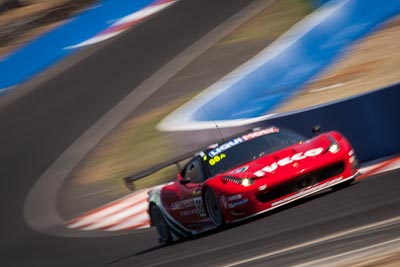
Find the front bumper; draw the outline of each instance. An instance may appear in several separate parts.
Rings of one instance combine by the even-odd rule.
[[[272,210],[295,201],[324,190],[353,179],[354,179],[361,174],[357,171],[356,173],[348,177],[338,176],[333,177],[303,188],[300,190],[286,194],[276,198],[264,201],[260,201],[260,198],[256,195],[260,193],[259,187],[252,190],[248,190],[236,195],[226,197],[224,205],[226,207],[225,212],[225,218],[228,223],[232,223],[244,220],[252,217]],[[268,195],[268,188],[265,188],[265,194]]]

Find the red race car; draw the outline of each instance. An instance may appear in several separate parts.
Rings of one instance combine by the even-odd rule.
[[[351,184],[359,173],[358,166],[354,151],[348,141],[339,133],[335,131],[319,134],[308,140],[296,133],[275,127],[256,128],[238,135],[220,144],[215,144],[194,155],[177,176],[174,182],[154,188],[149,194],[149,211],[152,225],[156,227],[160,236],[160,241],[169,243],[211,229],[222,228],[227,224],[237,222],[292,202],[328,188],[338,189]],[[125,178],[126,185],[132,186],[131,182],[148,174]]]

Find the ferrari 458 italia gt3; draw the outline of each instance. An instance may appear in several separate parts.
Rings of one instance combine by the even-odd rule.
[[[241,133],[226,141],[212,145],[194,155],[177,175],[175,180],[168,184],[157,187],[149,193],[149,212],[152,225],[156,226],[161,241],[168,243],[183,238],[211,229],[222,228],[226,225],[254,216],[287,204],[328,188],[340,188],[348,185],[353,182],[358,173],[358,166],[354,151],[344,136],[335,131],[319,134],[308,140],[300,135],[288,130],[272,127],[266,128],[257,128]],[[125,181],[128,185],[130,176]]]

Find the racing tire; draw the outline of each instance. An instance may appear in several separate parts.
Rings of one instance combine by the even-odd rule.
[[[150,216],[152,224],[152,225],[156,227],[158,233],[160,238],[159,239],[160,243],[162,243],[171,244],[173,240],[170,232],[169,227],[160,208],[158,206],[154,205],[151,208],[150,212]]]
[[[351,185],[355,180],[355,178],[353,178],[351,179],[346,181],[342,183],[340,183],[336,185],[332,186],[332,190],[337,191],[345,188]]]
[[[223,229],[226,225],[225,219],[221,208],[218,199],[210,188],[207,188],[205,192],[204,196],[206,207],[209,217],[214,225],[219,229]]]

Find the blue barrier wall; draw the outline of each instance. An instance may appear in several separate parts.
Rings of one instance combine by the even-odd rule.
[[[10,87],[20,83],[35,75],[61,59],[76,51],[74,48],[67,48],[78,44],[94,36],[98,33],[105,29],[118,19],[144,8],[156,0],[103,0],[96,6],[79,14],[66,22],[61,26],[47,33],[15,52],[0,60],[0,93]]]
[[[199,121],[210,121],[210,114],[214,120],[231,120],[258,117],[268,113],[278,104],[296,91],[331,62],[345,48],[353,42],[364,36],[384,21],[400,12],[400,1],[396,0],[379,1],[375,0],[332,0],[323,6],[318,16],[314,16],[313,21],[319,22],[310,29],[306,27],[300,27],[296,33],[292,33],[295,37],[289,36],[282,46],[282,52],[279,48],[274,50],[275,54],[272,58],[266,53],[261,57],[254,59],[258,62],[265,60],[262,65],[256,64],[257,68],[253,70],[251,64],[244,70],[244,77],[239,80],[232,76],[233,84],[228,80],[228,89],[210,99],[195,99],[203,103],[207,113],[200,109],[194,113],[193,119]],[[294,43],[289,45],[285,42],[291,42],[300,36]]]
[[[225,138],[242,131],[256,127],[271,126],[283,127],[300,133],[309,138],[312,136],[311,130],[313,126],[320,125],[323,131],[337,130],[346,136],[353,146],[359,161],[364,162],[394,155],[400,153],[400,83],[391,86],[358,96],[335,102],[306,110],[281,115],[281,116],[256,123],[237,127],[227,128],[223,128],[218,131],[215,127],[213,129],[179,132],[175,132],[173,141],[180,140],[176,145],[191,151],[197,147],[202,147],[218,140],[222,133]]]
[[[312,126],[316,125],[320,125],[323,131],[337,130],[345,135],[352,144],[360,161],[364,162],[400,153],[400,83],[376,91],[342,101],[312,109],[264,121],[260,125],[275,125],[295,130],[306,136],[310,136]]]

